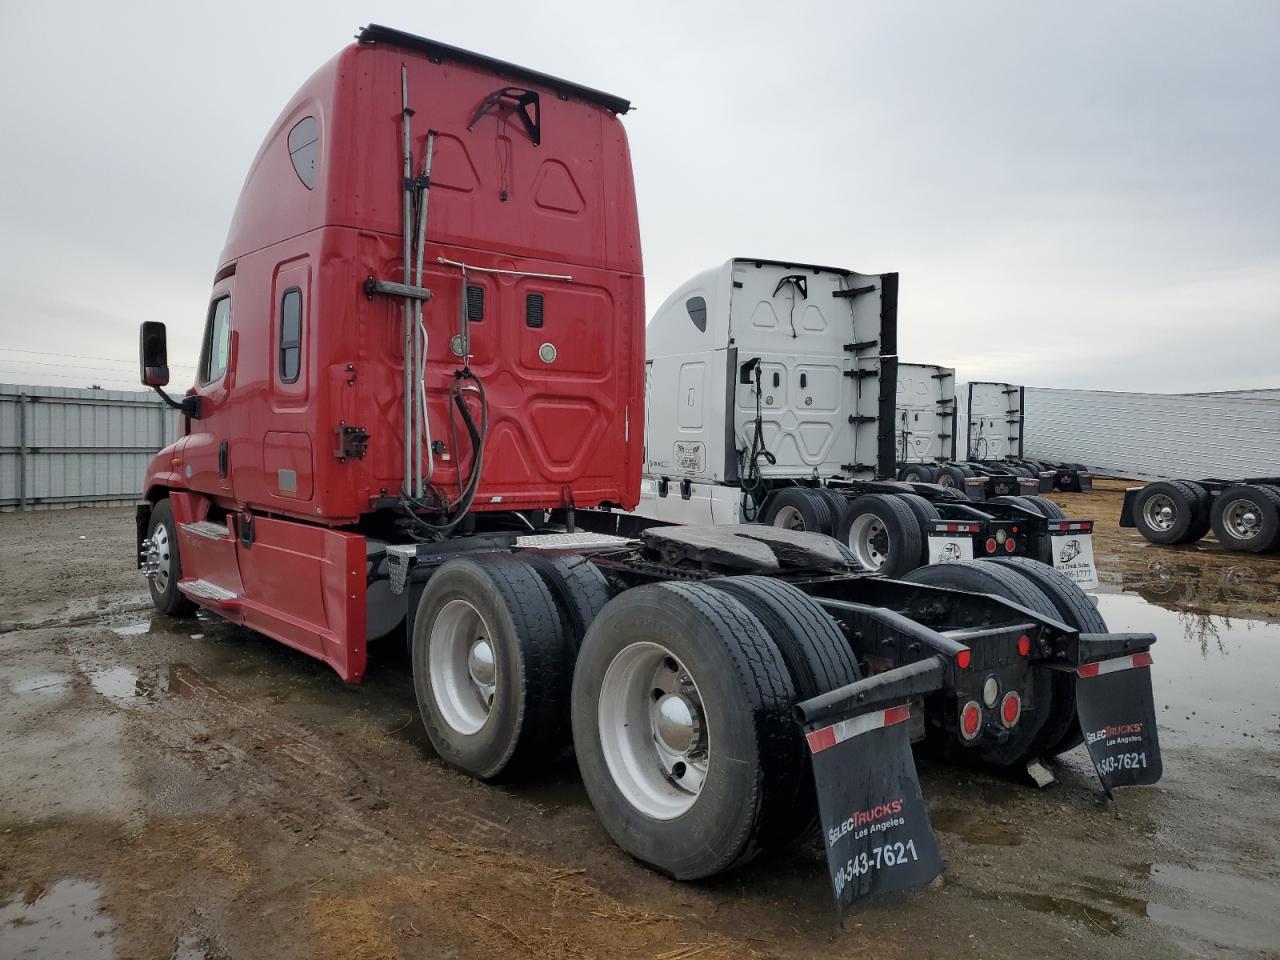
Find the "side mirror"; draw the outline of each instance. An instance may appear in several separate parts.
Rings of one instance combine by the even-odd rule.
[[[140,336],[140,372],[141,382],[144,386],[156,388],[163,387],[169,383],[170,375],[167,360],[167,338],[166,327],[163,322],[149,321],[141,323]]]

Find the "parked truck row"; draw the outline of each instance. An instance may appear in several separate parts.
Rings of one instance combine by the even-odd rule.
[[[897,577],[928,563],[980,557],[1027,557],[1059,567],[1083,587],[1097,585],[1091,544],[1092,520],[1067,518],[1055,503],[1039,495],[1043,478],[1021,468],[948,463],[941,475],[931,466],[898,471],[903,449],[922,455],[942,448],[955,412],[953,370],[899,364],[897,357],[899,275],[865,274],[841,268],[738,257],[692,278],[658,307],[647,327],[645,465],[639,506],[604,529],[625,534],[657,523],[730,524],[753,522],[832,535],[846,546],[860,567]]]
[[[1161,768],[1150,677],[1152,634],[1112,633],[1070,576],[1039,560],[1037,537],[1071,537],[1030,500],[975,506],[937,485],[894,482],[893,394],[882,375],[895,360],[897,275],[734,260],[658,311],[646,345],[640,239],[621,97],[386,27],[370,26],[302,86],[269,132],[247,176],[213,280],[196,380],[183,397],[170,397],[165,325],[142,325],[141,378],[182,412],[183,435],[151,461],[137,515],[139,560],[157,610],[179,617],[200,608],[325,661],[349,684],[361,681],[372,647],[406,642],[423,726],[442,760],[482,781],[536,776],[572,749],[596,815],[617,844],[641,861],[680,880],[711,876],[809,835],[821,823],[836,902],[927,882],[942,868],[915,773],[910,744],[923,741],[942,756],[1049,779],[1048,761],[1083,742],[1104,789],[1157,781]],[[890,580],[875,559],[919,551],[920,510],[961,555]],[[647,497],[675,502],[705,502],[710,521],[659,523],[636,513]],[[620,535],[584,529],[585,518],[628,516],[650,526]],[[841,541],[820,533],[838,509],[851,532]],[[743,506],[773,512],[774,525],[740,522]]]

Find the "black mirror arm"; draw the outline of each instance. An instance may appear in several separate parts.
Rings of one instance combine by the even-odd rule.
[[[165,390],[158,386],[151,387],[168,406],[193,419],[201,419],[202,398],[197,395],[186,396],[180,401],[174,400]]]

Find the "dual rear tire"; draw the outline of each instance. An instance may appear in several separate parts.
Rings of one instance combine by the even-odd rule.
[[[840,495],[822,488],[790,487],[773,492],[765,503],[761,523],[789,530],[813,532],[829,535],[834,533],[842,513],[844,500]]]
[[[585,559],[492,555],[448,561],[434,574],[419,604],[413,639],[414,683],[427,732],[442,760],[482,780],[512,780],[556,761],[571,739],[591,802],[606,830],[623,849],[656,869],[682,880],[710,876],[745,862],[761,851],[785,846],[816,828],[817,808],[807,746],[790,710],[795,703],[859,679],[858,667],[845,636],[816,602],[782,580],[749,576],[690,583],[669,582],[633,588],[597,607],[599,569]],[[577,605],[590,615],[578,649],[571,610]]]

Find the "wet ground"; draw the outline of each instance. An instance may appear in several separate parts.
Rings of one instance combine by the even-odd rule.
[[[516,789],[476,785],[438,764],[420,731],[405,658],[394,646],[377,652],[364,685],[346,688],[325,666],[253,634],[211,620],[153,617],[131,559],[133,520],[128,509],[0,516],[0,957],[128,958],[641,957],[675,960],[762,956],[963,957],[1280,957],[1280,557],[1242,557],[1214,545],[1161,549],[1115,527],[1120,495],[1115,490],[1057,498],[1074,514],[1098,519],[1099,605],[1112,628],[1152,630],[1165,766],[1163,783],[1104,801],[1079,750],[1057,766],[1058,781],[1048,789],[922,761],[921,778],[948,870],[932,888],[863,903],[835,921],[819,848],[801,848],[710,884],[674,884],[640,867],[612,846],[596,824],[571,761]]]

